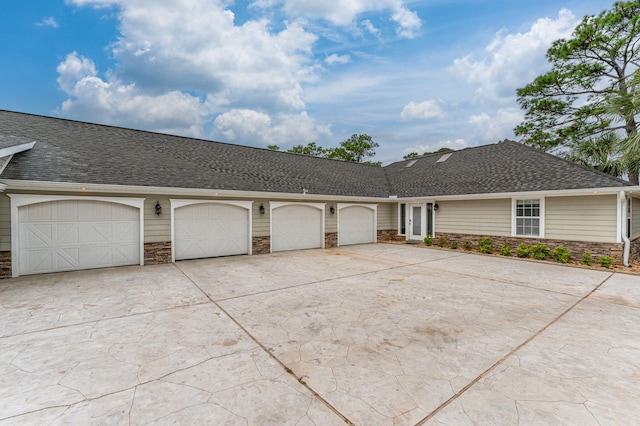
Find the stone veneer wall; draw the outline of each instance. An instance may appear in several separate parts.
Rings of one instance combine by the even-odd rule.
[[[0,253],[0,279],[8,278],[12,278],[12,262],[11,251],[4,251]]]
[[[406,239],[404,235],[398,235],[398,234],[397,230],[378,230],[377,233],[377,241],[381,242],[390,241],[405,241]]]
[[[576,241],[543,239],[516,237],[490,236],[493,242],[494,251],[499,251],[503,244],[507,242],[514,253],[518,245],[523,243],[528,245],[545,244],[551,249],[560,246],[566,247],[571,254],[573,260],[581,261],[584,252],[590,252],[594,257],[594,262],[601,256],[609,256],[613,259],[614,264],[621,265],[623,260],[623,255],[624,243],[607,243]],[[466,241],[472,241],[474,249],[478,247],[478,239],[484,236],[477,235],[442,233],[437,233],[434,238],[434,245],[438,245],[438,240],[442,235],[449,241],[454,240],[458,240],[458,248],[462,250],[462,244]],[[636,258],[631,254],[630,261]],[[640,242],[639,240],[635,246],[640,246]],[[640,247],[638,248],[638,252],[640,255]]]
[[[629,260],[632,261],[640,259],[640,237],[639,237],[632,240],[631,239],[630,251]]]
[[[170,241],[166,242],[156,243],[144,243],[144,265],[153,265],[158,264],[171,263],[171,248],[172,246]]]
[[[252,254],[266,254],[270,253],[270,236],[265,236],[261,237],[252,237]]]
[[[325,233],[325,248],[333,248],[337,247],[338,240],[338,236],[337,232],[333,232],[329,233]]]

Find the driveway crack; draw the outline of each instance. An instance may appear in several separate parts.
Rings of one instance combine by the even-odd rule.
[[[415,426],[423,425],[454,401],[455,401],[473,386],[488,375],[499,366],[521,349],[532,341],[565,316],[594,293],[610,279],[615,275],[612,273],[585,295],[579,299],[557,316],[550,322],[529,337],[523,342],[509,352],[471,381],[456,393],[434,410],[427,416],[418,422]]]
[[[264,345],[247,329],[238,321],[216,301],[199,286],[195,281],[180,268],[178,264],[174,263],[174,267],[181,273],[214,305],[232,321],[258,346],[285,371],[290,373],[300,385],[304,386],[316,399],[320,401],[330,410],[342,419],[347,425],[353,425],[355,424],[341,413],[319,394],[314,390],[300,377],[299,377],[279,359]]]

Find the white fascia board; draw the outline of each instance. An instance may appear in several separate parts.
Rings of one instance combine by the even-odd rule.
[[[575,196],[598,195],[608,195],[619,194],[621,190],[630,195],[640,195],[640,186],[629,186],[625,187],[617,187],[595,188],[548,191],[513,192],[505,193],[475,194],[453,195],[430,196],[420,197],[405,197],[394,200],[400,203],[416,203],[440,201],[453,200],[474,200],[491,199],[520,198],[524,197],[529,198],[533,197],[537,198],[552,197]]]
[[[328,200],[356,202],[390,202],[387,197],[373,197],[347,196],[324,194],[281,193],[275,192],[247,191],[211,189],[165,187],[134,186],[72,183],[3,179],[0,182],[0,191],[5,186],[5,190],[51,191],[109,193],[145,195],[194,196],[213,197],[222,199],[227,198],[240,198],[305,201],[324,201]]]
[[[0,149],[0,158],[1,158],[13,155],[17,153],[32,149],[36,142],[34,141],[32,142],[26,143]]]

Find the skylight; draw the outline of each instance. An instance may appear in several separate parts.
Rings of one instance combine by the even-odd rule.
[[[447,153],[443,155],[437,160],[437,163],[445,162],[452,154],[453,153]]]
[[[412,160],[404,167],[407,168],[408,168],[414,165],[418,160],[416,159]]]

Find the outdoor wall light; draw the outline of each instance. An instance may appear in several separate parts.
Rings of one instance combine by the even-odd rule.
[[[160,216],[162,208],[158,200],[155,206],[155,214]]]
[[[440,206],[436,203],[435,202],[433,207],[435,211],[437,211],[439,207]]]
[[[331,206],[329,210],[331,215],[334,215],[335,214],[335,210],[334,206]]]
[[[259,213],[262,215],[266,214],[265,213],[265,208],[262,202],[259,207]]]

